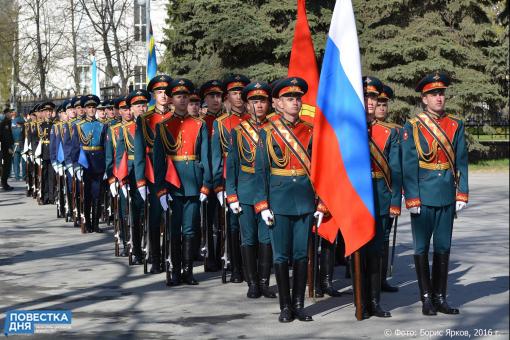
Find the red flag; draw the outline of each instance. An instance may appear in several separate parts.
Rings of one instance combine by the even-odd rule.
[[[297,17],[294,36],[290,58],[288,73],[288,77],[296,76],[304,79],[308,85],[308,92],[302,98],[303,102],[303,106],[300,114],[302,119],[309,122],[313,122],[313,118],[315,114],[316,102],[319,80],[319,75],[314,48],[307,18],[305,0],[297,0]]]
[[[154,172],[151,159],[150,160],[149,153],[149,149],[147,146],[146,151],[146,157],[145,172],[145,176],[147,180],[154,184],[155,182]]]
[[[116,172],[116,177],[121,181],[128,176],[129,172],[128,165],[128,156],[127,151],[124,151],[123,155],[118,168]]]
[[[181,182],[179,176],[173,163],[173,161],[170,156],[167,156],[167,167],[165,179],[167,182],[178,188],[182,187],[181,186]]]
[[[308,91],[302,98],[303,106],[300,114],[302,119],[309,122],[313,122],[313,117],[315,116],[317,95],[319,83],[319,75],[313,43],[306,14],[305,0],[297,0],[297,18],[289,65],[288,74],[289,77],[295,76],[305,79],[308,85]],[[324,220],[319,229],[319,234],[323,237],[333,242],[337,235],[339,229],[338,225],[333,219],[329,218]]]

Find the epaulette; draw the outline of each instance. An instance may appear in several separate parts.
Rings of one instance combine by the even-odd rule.
[[[224,113],[222,114],[218,117],[215,119],[219,122],[227,118],[228,116],[229,118],[229,114],[228,113]]]
[[[452,114],[448,114],[447,117],[458,120],[462,121],[463,119],[463,118],[457,115]]]
[[[110,129],[112,130],[112,132],[118,127],[120,127],[124,124],[121,122],[118,123],[111,126],[110,125]]]
[[[390,129],[395,127],[394,124],[388,122],[378,121],[377,122],[378,124],[384,127],[389,128],[390,128]]]
[[[301,119],[301,123],[305,123],[303,124],[309,127],[312,128],[313,128],[313,124],[309,122],[305,121]]]
[[[142,118],[147,118],[154,114],[154,109],[153,109],[151,110],[150,110],[141,115]]]
[[[416,124],[418,122],[418,118],[416,117],[412,117],[414,118],[411,118],[407,121],[411,124]]]

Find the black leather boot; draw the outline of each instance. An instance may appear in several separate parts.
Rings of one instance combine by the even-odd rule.
[[[182,284],[182,277],[181,272],[182,268],[183,250],[183,245],[181,242],[181,236],[177,237],[173,236],[175,237],[171,237],[171,249],[170,253],[172,266],[172,279],[170,285],[176,286]]]
[[[242,261],[241,257],[240,244],[239,231],[230,231],[231,251],[232,249],[231,256],[231,261],[232,273],[230,281],[233,283],[243,283],[242,268],[241,261]]]
[[[414,259],[418,282],[420,292],[420,296],[422,303],[422,314],[428,316],[432,316],[437,314],[435,307],[433,306],[432,299],[429,264],[428,259],[428,254],[423,254],[421,255],[414,255]]]
[[[245,276],[248,286],[248,290],[247,295],[248,298],[261,298],[261,293],[259,287],[258,277],[257,272],[257,250],[256,246],[241,246],[241,250],[242,258],[244,264],[244,268]]]
[[[328,295],[332,297],[337,297],[342,296],[340,292],[333,288],[332,280],[333,278],[335,255],[335,244],[331,244],[328,240],[321,239],[320,269],[320,284],[322,293]]]
[[[382,266],[381,275],[381,290],[384,292],[398,292],[398,287],[392,286],[387,282],[388,261],[389,255],[389,241],[386,241],[383,246]]]
[[[273,260],[272,255],[272,249],[271,244],[265,244],[259,243],[258,254],[258,268],[259,286],[262,296],[269,298],[276,298],[276,294],[270,290],[269,286],[271,270],[271,265]]]
[[[195,245],[196,245],[194,238],[187,237],[183,237],[183,269],[182,280],[185,284],[190,285],[198,285],[198,283],[193,276],[193,261],[196,254],[196,249]]]
[[[279,322],[285,323],[292,322],[294,318],[293,312],[291,306],[290,288],[289,281],[289,272],[288,263],[286,262],[284,263],[275,263],[274,266],[275,273],[278,289],[278,294],[280,306],[280,314],[278,318]]]
[[[151,265],[150,274],[158,274],[162,272],[161,263],[161,251],[160,228],[158,225],[156,228],[149,226],[149,230],[150,236],[149,234],[150,248]]]
[[[369,278],[370,290],[370,315],[384,318],[391,317],[391,313],[382,309],[380,305],[381,279],[381,257],[378,255],[372,255],[367,258],[367,262]]]
[[[304,298],[306,286],[307,266],[307,261],[305,258],[304,260],[294,261],[293,264],[293,278],[292,301],[293,311],[294,315],[298,320],[303,321],[313,321],[313,318],[304,311]]]
[[[361,320],[364,320],[370,318],[370,313],[368,312],[369,300],[367,277],[366,262],[364,254],[360,254],[360,282],[359,292],[358,292],[361,296],[361,301],[362,305],[358,308],[361,308]],[[355,268],[355,264],[350,262],[355,260],[352,255],[349,257],[346,265],[346,269],[349,269],[350,277],[354,278],[353,281],[353,293],[355,297],[357,293],[355,290],[355,286],[354,281],[356,277]],[[358,310],[356,310],[355,315],[358,315]]]
[[[93,232],[93,228],[91,219],[91,215],[92,203],[90,203],[84,205],[85,224],[85,228],[88,233],[92,233]]]
[[[94,200],[92,206],[92,223],[93,231],[97,233],[101,233],[104,231],[100,228],[99,228],[100,208],[100,204],[98,200]]]
[[[459,309],[450,307],[446,300],[446,296],[448,276],[449,253],[442,254],[434,253],[433,258],[432,281],[433,290],[433,294],[432,301],[437,311],[444,314],[459,314]]]

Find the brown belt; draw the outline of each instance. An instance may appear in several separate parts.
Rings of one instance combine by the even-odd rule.
[[[448,163],[428,163],[423,161],[419,161],[419,167],[424,169],[433,170],[446,170],[450,169],[450,164]]]

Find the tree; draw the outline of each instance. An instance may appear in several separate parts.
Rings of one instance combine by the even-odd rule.
[[[207,79],[220,78],[231,72],[241,72],[254,79],[271,81],[286,75],[289,59],[296,16],[296,0],[262,0],[254,1],[228,0],[215,2],[200,0],[194,1],[186,0],[184,1],[172,1],[168,6],[168,17],[164,43],[167,48],[161,68],[168,74],[188,77],[199,84]],[[308,17],[314,39],[317,57],[324,53],[325,42],[334,1],[308,1]]]
[[[502,37],[495,28],[495,22],[491,17],[490,10],[498,1],[482,1],[460,0],[451,1],[421,0],[400,1],[396,0],[355,1],[364,73],[377,76],[396,90],[396,99],[392,106],[393,118],[401,123],[407,117],[421,109],[419,96],[414,92],[414,87],[419,79],[427,73],[437,70],[444,70],[452,76],[453,82],[448,92],[450,97],[447,103],[449,111],[468,117],[481,112],[487,108],[491,111],[499,111],[506,103],[505,95],[495,79],[504,79],[501,64],[508,60],[508,44],[505,52],[501,47]],[[499,67],[494,66],[495,61]]]

